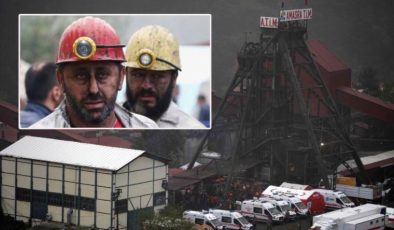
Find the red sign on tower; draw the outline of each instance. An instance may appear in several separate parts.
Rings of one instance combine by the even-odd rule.
[[[279,19],[276,17],[265,17],[261,16],[260,19],[260,27],[265,28],[278,28]]]

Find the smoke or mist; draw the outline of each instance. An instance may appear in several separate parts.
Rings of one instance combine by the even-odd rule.
[[[79,13],[152,14],[212,14],[212,87],[219,95],[223,94],[234,74],[236,69],[236,54],[246,38],[250,39],[254,36],[246,32],[259,33],[259,16],[278,16],[282,1],[262,0],[181,0],[155,1],[151,0],[140,1],[120,0],[111,1],[99,0],[79,1],[75,0],[59,1],[45,0],[37,1],[9,0],[0,2],[0,32],[1,36],[0,49],[0,56],[1,64],[0,73],[2,81],[0,85],[0,98],[8,101],[17,104],[18,56],[18,13],[35,13],[56,14],[63,13],[74,14]],[[304,0],[283,0],[285,9],[313,7],[313,18],[309,23],[309,39],[319,39],[353,69],[354,75],[365,67],[372,67],[378,69],[378,77],[387,81],[394,81],[394,57],[393,53],[394,35],[393,25],[394,19],[394,2],[390,0],[373,1],[369,0],[349,0],[345,1],[337,0],[330,1],[324,0],[309,0],[307,7]],[[185,30],[193,30],[185,25]]]

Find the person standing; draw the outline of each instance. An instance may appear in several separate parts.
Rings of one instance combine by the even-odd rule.
[[[20,115],[20,124],[21,128],[26,128],[30,126],[48,115],[56,108],[61,101],[63,96],[62,90],[57,81],[56,76],[56,64],[52,62],[43,62],[39,63],[36,63],[31,66],[26,73],[25,78],[25,86],[27,98],[28,100],[26,106],[21,110]]]
[[[198,98],[197,102],[199,109],[198,120],[203,123],[206,127],[209,127],[210,117],[210,111],[209,106],[204,95],[199,95]]]
[[[181,67],[178,42],[173,34],[167,29],[158,25],[150,25],[141,28],[133,34],[130,38],[126,48],[126,61],[124,65],[126,66],[127,100],[123,105],[127,109],[136,113],[144,115],[155,121],[160,128],[174,128],[205,129],[204,125],[197,120],[180,109],[172,100],[172,96],[178,75],[178,71],[181,71]]]
[[[59,82],[65,93],[65,99],[54,112],[49,115],[32,126],[32,128],[57,128],[80,127],[92,127],[99,128],[103,127],[114,128],[156,128],[157,126],[153,121],[143,116],[129,112],[116,104],[117,91],[121,89],[122,84],[124,77],[124,68],[121,63],[125,61],[123,50],[118,36],[113,28],[104,20],[94,17],[88,16],[75,21],[65,29],[60,39],[56,63],[58,66],[56,75]]]

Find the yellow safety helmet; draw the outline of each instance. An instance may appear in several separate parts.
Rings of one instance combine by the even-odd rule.
[[[179,45],[174,35],[167,29],[158,25],[150,25],[141,28],[133,34],[128,42],[126,49],[126,62],[123,64],[127,67],[147,69],[156,71],[173,70],[181,70],[179,50]]]

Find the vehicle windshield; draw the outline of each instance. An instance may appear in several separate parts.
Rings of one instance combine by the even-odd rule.
[[[343,196],[339,198],[344,204],[349,204],[353,202],[347,197],[347,196]]]
[[[243,217],[240,217],[236,219],[241,223],[241,224],[246,225],[250,223]]]
[[[290,207],[289,206],[284,204],[285,205],[279,205],[280,209],[284,212],[286,212],[290,210]]]
[[[297,202],[296,204],[295,202],[295,206],[299,209],[301,210],[304,209],[308,209],[306,205],[305,204],[301,202]]]
[[[221,224],[218,218],[217,218],[210,220],[210,221],[214,228],[215,227],[222,225]]]
[[[277,215],[282,213],[275,207],[271,207],[273,208],[269,208],[268,211],[269,213],[270,211],[271,215]]]

